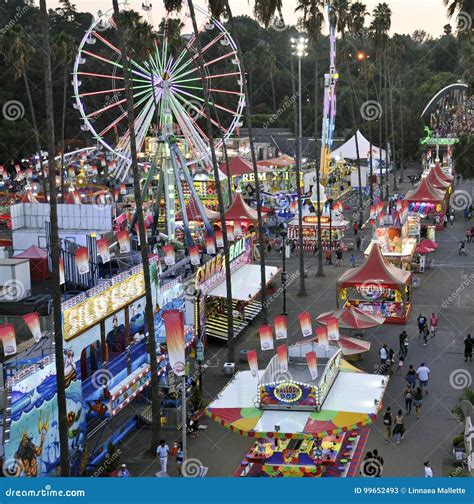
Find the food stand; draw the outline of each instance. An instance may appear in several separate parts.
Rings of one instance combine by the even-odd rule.
[[[339,277],[336,284],[337,294],[337,306],[355,306],[373,315],[384,317],[386,323],[405,324],[408,318],[411,307],[412,285],[412,273],[395,267],[386,261],[378,244],[373,244],[370,253],[362,266],[349,269]]]
[[[426,227],[434,224],[438,230],[444,229],[444,216],[446,212],[449,197],[447,191],[440,190],[430,184],[427,177],[424,177],[414,189],[407,192],[403,201],[409,202],[409,212],[418,214],[421,219],[421,226]]]
[[[328,215],[320,215],[321,225],[322,245],[324,250],[329,249],[330,238],[332,241],[332,249],[334,250],[343,239],[345,231],[349,225],[349,221],[343,219],[342,213],[336,217],[332,217]],[[305,250],[314,250],[317,243],[318,221],[318,216],[314,214],[303,216],[303,246]],[[298,249],[299,246],[299,230],[298,219],[293,219],[288,225],[288,240],[293,241]]]

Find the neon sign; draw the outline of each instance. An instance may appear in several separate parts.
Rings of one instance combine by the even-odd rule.
[[[294,383],[288,382],[283,382],[275,387],[274,391],[274,395],[277,400],[282,402],[289,403],[293,403],[298,401],[302,397],[303,393],[302,387]]]

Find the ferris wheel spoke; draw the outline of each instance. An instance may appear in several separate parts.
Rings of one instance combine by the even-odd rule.
[[[91,77],[104,78],[108,78],[112,80],[114,80],[113,79],[124,80],[124,78],[119,76],[115,76],[110,74],[100,74],[89,72],[77,72],[77,75],[81,75]]]
[[[89,92],[79,94],[80,97],[92,96],[97,95],[125,91],[125,88],[117,88],[113,89],[103,90],[99,91]]]
[[[233,76],[241,76],[241,72],[229,72],[227,73],[214,75],[210,76],[211,75],[206,75],[204,78],[208,80],[211,79],[217,78],[221,78]],[[192,82],[201,81],[201,77],[195,77],[183,80],[173,81],[173,83],[176,82],[180,84],[184,82]]]
[[[83,49],[82,52],[82,53],[90,56],[94,58],[122,69],[123,67],[122,65],[118,63],[108,59],[89,51]]]
[[[122,55],[122,53],[120,49],[115,46],[106,39],[100,35],[95,31],[93,31],[92,34],[94,37],[98,39],[115,52],[116,54],[121,55]]]
[[[126,102],[126,101],[125,97],[124,99],[118,101],[111,104],[107,105],[101,109],[95,111],[86,115],[87,120],[88,119],[104,112],[120,105]]]

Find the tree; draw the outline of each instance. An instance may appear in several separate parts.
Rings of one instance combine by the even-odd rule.
[[[152,427],[150,447],[150,452],[154,455],[161,436],[161,421],[157,354],[151,288],[151,280],[148,249],[143,211],[143,204],[140,186],[140,177],[137,159],[136,133],[134,128],[135,120],[133,90],[129,57],[129,51],[125,34],[124,23],[130,29],[134,22],[132,20],[128,25],[119,11],[118,0],[112,0],[114,13],[113,17],[117,28],[119,43],[122,53],[123,73],[126,101],[127,122],[130,142],[131,166],[134,188],[134,197],[136,208],[142,265],[143,269],[146,302],[145,307],[145,315],[148,332],[148,346],[150,359],[152,410]]]
[[[30,111],[33,129],[35,135],[36,147],[38,158],[38,163],[42,163],[41,154],[41,147],[39,131],[37,126],[36,115],[31,92],[29,80],[27,74],[27,70],[28,64],[34,52],[34,48],[30,44],[27,36],[21,26],[16,25],[5,31],[3,35],[0,39],[0,52],[13,68],[13,73],[15,81],[22,77],[24,82],[26,92]]]
[[[52,48],[53,56],[63,67],[63,96],[62,107],[61,130],[61,141],[60,145],[61,159],[61,187],[62,201],[65,201],[64,178],[65,131],[66,117],[67,91],[69,72],[69,65],[75,53],[76,46],[73,38],[69,34],[62,32],[56,37]]]
[[[319,156],[320,152],[318,148],[319,130],[319,56],[318,43],[324,23],[324,14],[323,12],[324,4],[323,0],[300,0],[296,10],[302,11],[303,15],[300,21],[300,25],[308,34],[313,44],[315,61],[314,110],[314,134],[315,156],[316,188],[318,221],[317,226],[318,260],[318,265],[317,276],[320,277],[324,276],[321,218],[322,211],[321,204],[320,177],[320,163]]]
[[[70,476],[70,466],[68,426],[63,351],[62,317],[61,306],[61,290],[58,264],[60,257],[60,244],[58,222],[56,176],[53,92],[51,69],[51,60],[49,36],[48,15],[46,4],[46,0],[40,0],[40,16],[43,58],[47,124],[48,154],[48,168],[51,234],[50,239],[51,243],[52,281],[53,313],[55,352],[56,378],[58,413],[58,422],[61,476],[65,477]]]
[[[254,9],[254,13],[256,18],[267,28],[274,17],[277,11],[281,19],[282,15],[282,0],[255,0]],[[228,1],[226,1],[227,12],[229,12],[229,8]]]

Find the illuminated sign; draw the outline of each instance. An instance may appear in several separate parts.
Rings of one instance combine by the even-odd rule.
[[[459,142],[459,138],[450,138],[432,137],[433,131],[431,130],[426,125],[424,129],[427,135],[425,138],[420,140],[420,144],[425,145],[452,145]]]
[[[70,340],[85,330],[101,321],[103,319],[134,301],[145,294],[145,290],[143,272],[139,272],[108,288],[102,292],[83,301],[63,311],[63,336],[66,341]]]
[[[298,401],[302,396],[303,392],[302,387],[294,383],[288,382],[283,382],[275,387],[274,392],[275,398],[279,401],[287,403],[293,403]]]
[[[308,216],[304,216],[303,218],[303,222],[309,224],[317,224],[318,222],[318,216],[312,215]],[[330,219],[329,216],[321,216],[321,223],[324,224],[328,223]]]

